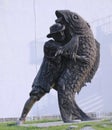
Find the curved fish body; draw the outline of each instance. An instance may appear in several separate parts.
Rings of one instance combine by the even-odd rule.
[[[99,44],[95,39],[92,32],[90,27],[88,23],[81,17],[77,14],[73,12],[71,12],[67,10],[57,10],[56,13],[57,18],[56,22],[58,22],[65,25],[66,27],[66,32],[64,33],[67,33],[68,41],[74,37],[78,37],[78,47],[77,52],[75,52],[77,55],[87,60],[77,60],[75,61],[71,59],[70,58],[66,59],[66,67],[61,75],[58,80],[58,97],[60,109],[62,117],[62,119],[66,122],[68,122],[74,119],[89,120],[90,118],[79,108],[74,99],[75,94],[76,92],[79,93],[82,87],[86,85],[87,82],[91,82],[91,81],[95,74],[97,70],[99,65],[100,55],[100,48]],[[69,51],[71,55],[75,54],[74,53],[73,51],[72,54],[71,54],[72,48],[72,47],[70,44]],[[74,44],[76,43],[71,43]]]

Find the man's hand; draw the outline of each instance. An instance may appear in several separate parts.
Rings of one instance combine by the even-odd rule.
[[[60,55],[62,55],[63,51],[63,48],[62,47],[58,47],[60,48],[56,51],[55,56]]]

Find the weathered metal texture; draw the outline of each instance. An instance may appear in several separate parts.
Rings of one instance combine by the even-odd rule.
[[[76,62],[72,60],[68,60],[66,63],[66,67],[58,80],[58,95],[59,105],[62,117],[62,120],[63,118],[64,122],[68,122],[74,119],[88,120],[90,119],[77,105],[74,99],[75,94],[76,92],[79,93],[81,89],[87,82],[91,82],[91,81],[94,76],[99,64],[100,54],[100,48],[99,44],[95,39],[92,32],[90,27],[88,23],[82,18],[77,14],[69,11],[67,10],[59,10],[61,11],[56,11],[56,15],[58,18],[56,21],[66,26],[66,36],[70,39],[75,36],[78,36],[79,38],[79,44],[77,52],[77,55],[82,56],[87,60],[87,62],[83,62],[78,60],[76,60]],[[70,54],[72,50],[72,46],[70,52]],[[63,18],[60,20],[58,19]]]
[[[60,26],[59,32],[54,30],[50,32],[51,33],[46,36],[51,37],[53,37],[53,40],[50,40],[44,44],[44,58],[38,73],[34,80],[32,87],[33,87],[31,92],[30,93],[30,97],[27,101],[24,107],[20,120],[24,120],[26,116],[35,102],[41,99],[42,96],[49,92],[51,88],[53,88],[57,91],[58,95],[58,99],[61,116],[63,121],[66,122],[71,122],[76,119],[85,120],[90,120],[91,118],[82,111],[76,103],[75,98],[75,94],[80,92],[81,88],[85,86],[87,82],[91,82],[91,81],[95,74],[98,68],[100,59],[100,46],[96,39],[94,37],[91,29],[88,23],[81,17],[77,14],[73,12],[66,10],[60,10],[56,11],[56,13],[57,18],[55,23],[59,23],[64,26],[62,27]],[[58,27],[57,24],[52,27]]]

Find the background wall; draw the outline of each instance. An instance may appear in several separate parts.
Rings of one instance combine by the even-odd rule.
[[[106,0],[93,1],[95,0],[84,0],[86,1],[80,0],[42,0],[0,0],[0,60],[0,117],[19,117],[21,113],[23,106],[25,102],[29,96],[29,94],[33,80],[41,64],[43,55],[43,46],[44,42],[48,40],[46,36],[49,32],[49,27],[53,24],[55,19],[56,19],[55,14],[55,10],[60,9],[68,9],[78,13],[89,22],[94,32],[95,37],[101,42],[101,60],[100,67],[91,84],[88,84],[88,87],[84,87],[81,91],[79,95],[77,96],[77,100],[79,104],[85,111],[89,112],[90,110],[97,112],[100,111],[109,112],[112,110],[112,106],[110,102],[112,89],[111,87],[112,83],[111,83],[112,49],[112,21],[111,17],[112,7],[112,1],[110,0],[104,1]],[[48,94],[34,106],[29,115],[29,116],[38,115],[36,116],[46,115],[59,114],[57,98],[57,94],[54,90],[50,90],[52,91]],[[104,26],[107,30],[105,32]],[[91,107],[95,109],[92,110]]]

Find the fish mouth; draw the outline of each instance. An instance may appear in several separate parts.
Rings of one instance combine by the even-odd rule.
[[[59,10],[56,10],[55,15],[58,17],[56,18],[62,17],[62,15]]]
[[[62,17],[60,17],[56,19],[55,22],[57,23],[61,23],[62,19]]]
[[[55,21],[57,23],[61,23],[63,15],[61,14],[59,10],[58,9],[55,13],[55,14],[57,18]]]

